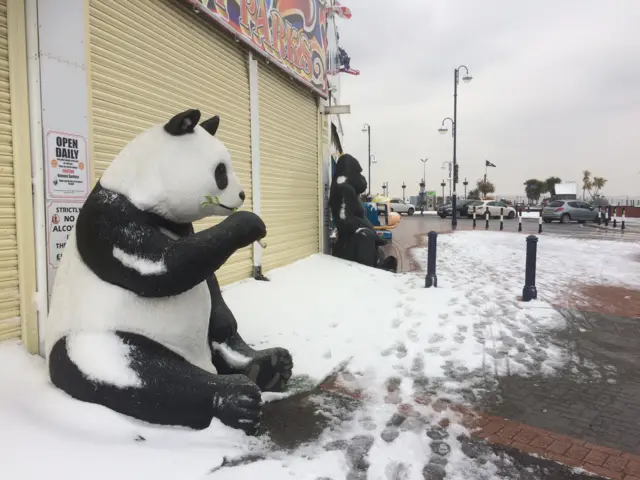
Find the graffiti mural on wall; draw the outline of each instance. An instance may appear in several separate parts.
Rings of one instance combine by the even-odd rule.
[[[325,95],[327,90],[326,81],[326,9],[321,5],[319,0],[188,0],[223,26],[231,30],[257,50],[268,55],[271,59]]]

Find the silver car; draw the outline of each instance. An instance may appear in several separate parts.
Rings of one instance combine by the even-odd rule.
[[[551,202],[543,208],[542,213],[543,222],[548,223],[557,220],[563,223],[568,223],[571,221],[576,221],[582,223],[589,221],[596,221],[599,213],[594,207],[585,202],[576,200],[556,200]]]
[[[415,206],[412,204],[399,198],[391,198],[390,203],[390,208],[392,212],[396,212],[400,214],[404,213],[410,216],[414,214],[415,210]]]

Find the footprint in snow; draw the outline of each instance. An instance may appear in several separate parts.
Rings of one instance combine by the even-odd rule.
[[[428,343],[432,344],[441,342],[445,339],[444,335],[437,333],[435,333],[430,336],[428,340]]]
[[[460,344],[464,343],[465,339],[466,339],[465,335],[464,335],[460,333],[456,333],[453,338],[456,343]]]
[[[413,329],[409,329],[406,333],[407,333],[407,336],[411,341],[416,342],[419,340],[419,335],[417,331]]]
[[[447,319],[449,318],[449,314],[447,313],[441,313],[437,316],[441,319]]]
[[[399,317],[396,317],[392,322],[392,328],[397,329],[401,324],[402,326],[403,321],[404,320]]]

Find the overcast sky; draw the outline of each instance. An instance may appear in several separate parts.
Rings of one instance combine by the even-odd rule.
[[[361,70],[360,76],[341,75],[341,103],[351,105],[351,115],[342,115],[345,151],[356,156],[367,171],[367,135],[361,131],[365,122],[371,125],[372,152],[378,163],[372,166],[372,191],[381,191],[382,181],[388,181],[391,195],[401,195],[401,182],[407,182],[407,194],[415,195],[424,168],[419,159],[427,157],[427,189],[439,191],[446,173],[441,164],[452,159],[452,136],[437,133],[443,117],[453,116],[453,70],[464,63],[474,78],[470,84],[460,82],[458,90],[458,160],[461,183],[465,177],[473,184],[484,175],[485,157],[498,166],[487,171],[500,195],[523,195],[523,182],[529,178],[546,178],[553,175],[580,183],[584,168],[609,180],[603,192],[607,195],[640,195],[640,0],[343,0],[343,4],[351,8],[353,16],[350,20],[339,20],[340,43],[350,56],[352,68]]]

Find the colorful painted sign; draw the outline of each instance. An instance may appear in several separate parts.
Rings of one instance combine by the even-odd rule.
[[[269,59],[313,88],[325,97],[327,93],[326,66],[327,38],[326,34],[327,22],[327,9],[317,0],[188,0],[195,6],[250,45]]]

